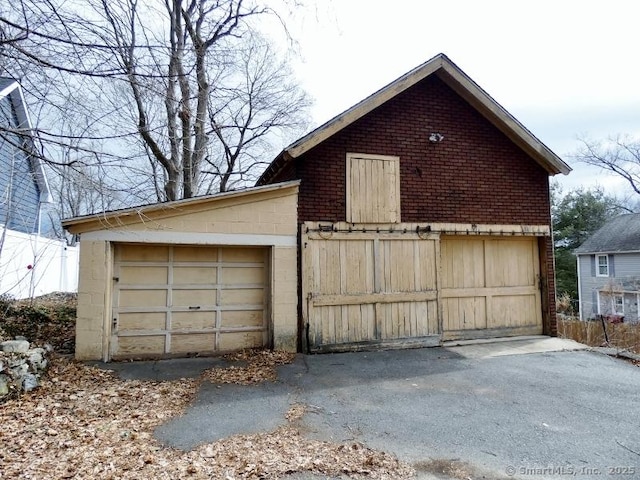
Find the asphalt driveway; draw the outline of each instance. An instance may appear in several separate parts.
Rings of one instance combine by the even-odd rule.
[[[587,350],[561,351],[566,348],[578,348],[576,343],[550,339],[526,340],[441,348],[303,356],[299,355],[295,363],[280,368],[277,382],[245,387],[234,385],[203,385],[196,401],[185,414],[159,427],[155,434],[165,444],[184,449],[239,433],[267,431],[285,423],[284,414],[293,403],[307,404],[308,411],[301,421],[302,430],[310,438],[339,442],[356,441],[389,452],[414,465],[420,478],[450,478],[442,473],[453,465],[463,474],[455,478],[521,479],[558,478],[640,478],[640,369],[625,361]]]

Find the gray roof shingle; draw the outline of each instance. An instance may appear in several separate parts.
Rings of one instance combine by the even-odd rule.
[[[625,214],[617,217],[609,221],[574,251],[575,254],[598,253],[610,253],[621,252],[640,251],[640,214]]]
[[[4,77],[0,77],[0,91],[13,84],[16,81],[13,79]]]

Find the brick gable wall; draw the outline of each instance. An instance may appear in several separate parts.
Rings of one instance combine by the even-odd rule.
[[[525,224],[550,225],[550,206],[548,174],[545,170],[436,76],[431,76],[392,99],[307,152],[270,182],[301,179],[299,199],[299,221],[346,221],[346,152],[400,156],[401,220],[405,222],[448,222],[494,224]],[[547,294],[545,333],[555,335],[555,294],[552,244],[547,240],[541,240]],[[441,143],[429,143],[429,135],[435,132],[445,135]]]
[[[295,168],[282,173],[275,181],[301,178],[299,215],[301,221],[321,220],[345,221],[346,152],[351,152],[400,156],[401,165],[401,215],[404,222],[443,222],[549,224],[549,197],[547,172],[438,78],[430,77],[414,87],[404,92],[295,160]],[[433,131],[444,135],[444,141],[434,144],[427,139]]]

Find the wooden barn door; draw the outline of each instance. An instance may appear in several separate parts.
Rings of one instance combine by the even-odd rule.
[[[267,319],[268,277],[268,249],[262,248],[118,244],[115,249],[113,317],[110,352],[112,359],[127,358],[195,355],[269,345],[269,332]]]
[[[389,233],[327,232],[313,231],[313,227],[302,235],[303,318],[308,329],[308,346],[310,351],[333,351],[369,348],[374,345],[433,345],[439,342],[437,295],[437,261],[439,256],[437,235],[422,238],[410,233]]]
[[[519,335],[536,335],[542,333],[542,319],[541,296],[539,287],[540,267],[537,237],[463,237],[459,236],[441,238],[441,293],[444,339],[463,339]]]

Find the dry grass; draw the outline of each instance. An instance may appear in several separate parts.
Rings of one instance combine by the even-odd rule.
[[[24,336],[31,342],[39,346],[50,344],[57,353],[74,353],[75,345],[75,330],[77,299],[77,294],[71,293],[54,292],[34,299],[14,300],[0,295],[0,339],[10,339],[18,335]]]
[[[576,319],[558,319],[558,336],[565,338],[572,339],[578,342],[591,346],[608,346],[640,354],[640,324],[631,324],[623,323],[619,324],[605,323],[609,343],[606,342],[603,327],[601,321],[580,321]]]

